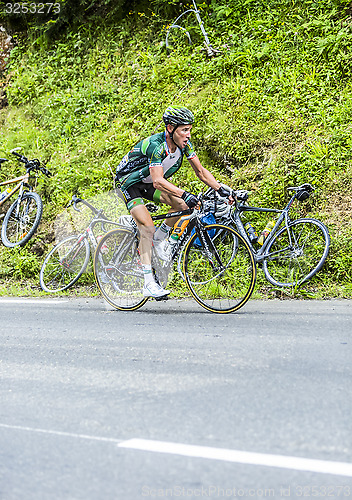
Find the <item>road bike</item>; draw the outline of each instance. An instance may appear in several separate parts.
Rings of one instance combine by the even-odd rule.
[[[40,284],[43,290],[50,293],[60,292],[66,290],[76,283],[86,270],[90,259],[91,249],[93,253],[98,244],[98,241],[101,234],[107,232],[106,225],[117,225],[121,227],[118,223],[112,221],[104,214],[103,209],[98,210],[91,204],[75,195],[73,195],[68,207],[72,205],[77,212],[81,212],[77,205],[78,203],[85,205],[91,211],[91,218],[87,226],[81,234],[77,235],[70,235],[55,245],[45,258],[40,271]],[[93,233],[99,229],[97,236]]]
[[[43,204],[40,197],[29,183],[32,177],[40,172],[49,177],[52,175],[46,168],[41,167],[38,159],[29,160],[24,156],[13,150],[10,152],[17,157],[18,161],[24,163],[27,172],[22,176],[0,182],[0,188],[7,185],[11,186],[1,193],[0,198],[0,207],[18,191],[17,199],[10,206],[5,215],[1,230],[1,237],[3,244],[7,247],[24,246],[34,234],[40,223],[43,211]],[[0,166],[9,159],[4,158],[0,158]]]
[[[258,266],[262,268],[266,279],[273,285],[277,287],[297,287],[309,280],[322,268],[328,255],[330,244],[330,238],[328,229],[322,222],[314,218],[300,218],[291,220],[289,212],[295,200],[301,202],[308,199],[315,189],[310,184],[306,183],[299,186],[288,188],[293,194],[284,209],[269,208],[250,206],[247,201],[250,192],[242,190],[235,192],[235,202],[232,207],[228,206],[217,218],[217,222],[234,227],[247,243]],[[263,245],[259,246],[253,231],[248,232],[246,228],[248,215],[256,212],[274,215],[273,227],[265,239]],[[209,199],[208,208],[216,212],[216,206],[209,207],[209,203],[216,203],[215,193],[208,190],[204,196]]]
[[[217,313],[228,313],[236,311],[248,301],[254,289],[256,278],[256,264],[249,245],[245,238],[234,229],[226,225],[209,222],[203,208],[203,197],[199,195],[200,209],[189,209],[166,214],[151,216],[154,221],[176,217],[189,216],[189,222],[176,244],[172,245],[170,255],[167,261],[161,261],[152,246],[152,266],[155,280],[165,287],[172,269],[176,267],[194,299],[203,307],[209,311]],[[98,244],[95,252],[93,266],[96,281],[103,296],[110,305],[119,310],[134,311],[146,303],[149,297],[144,297],[142,292],[144,281],[139,252],[140,235],[138,229],[130,215],[129,224],[122,228],[114,229],[105,234]],[[178,262],[182,255],[182,263]]]

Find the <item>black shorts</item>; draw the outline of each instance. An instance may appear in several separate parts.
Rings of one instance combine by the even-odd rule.
[[[160,203],[160,197],[161,193],[160,190],[154,188],[153,184],[140,182],[132,185],[126,189],[122,189],[118,187],[119,184],[117,180],[116,186],[122,194],[124,200],[129,211],[136,206],[144,204],[143,198],[156,203]]]

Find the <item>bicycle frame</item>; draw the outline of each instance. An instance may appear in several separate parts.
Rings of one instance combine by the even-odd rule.
[[[171,256],[170,261],[166,263],[168,265],[173,262],[180,249],[181,249],[189,232],[190,229],[193,229],[196,224],[195,219],[196,215],[195,213],[195,217],[191,219],[186,229],[181,236],[174,247]],[[185,209],[187,210],[178,211],[165,214],[158,215],[156,216],[152,216],[152,220],[163,220],[168,219],[174,217],[181,217],[185,215],[189,215],[193,213],[193,209]]]
[[[100,223],[102,224],[108,222],[104,219],[96,219],[95,216],[91,222],[90,222],[88,226],[81,234],[78,238],[78,243],[82,242],[84,239],[88,239],[89,242],[92,248],[95,250],[97,246],[98,242],[98,241],[94,234],[93,230],[95,225]],[[116,224],[111,221],[110,224]]]
[[[40,284],[45,291],[52,292],[65,290],[75,283],[87,269],[88,264],[96,249],[100,239],[99,235],[107,232],[106,225],[121,226],[120,224],[111,220],[104,214],[103,209],[98,210],[92,205],[74,195],[71,200],[67,208],[72,204],[75,211],[82,212],[77,207],[77,203],[82,203],[89,208],[89,212],[85,213],[83,219],[80,218],[78,226],[71,219],[73,231],[69,231],[69,234],[63,235],[59,224],[59,233],[56,243],[48,254],[43,263],[40,274]],[[78,228],[86,217],[90,217],[84,227]],[[99,256],[99,262],[103,265],[103,252]],[[66,218],[64,223],[63,230],[66,226]]]
[[[205,228],[207,224],[202,223],[201,218],[204,214],[201,210],[188,209],[184,210],[153,216],[152,220],[163,220],[175,217],[179,217],[192,214],[187,226],[172,249],[169,259],[165,261],[158,260],[158,265],[153,267],[158,282],[167,281],[171,267],[177,260],[177,270],[184,282],[185,280],[181,267],[181,262],[182,252],[194,229],[201,243],[202,252],[206,253],[213,268],[217,270],[220,276],[226,269],[213,243],[213,239]],[[123,226],[121,228],[126,234],[115,250],[112,256],[107,264],[104,263],[104,256],[99,253],[96,257],[107,275],[114,271],[120,276],[128,275],[143,278],[141,270],[129,268],[125,270],[121,268],[121,264],[126,256],[134,245],[133,241],[137,241],[138,247],[139,233],[137,226],[131,229]],[[121,226],[118,222],[116,225]],[[221,235],[221,231],[217,235]],[[137,256],[138,261],[140,256]]]
[[[49,177],[52,175],[46,168],[40,167],[40,163],[38,159],[28,160],[25,156],[20,154],[15,151],[21,148],[16,148],[10,152],[15,155],[18,161],[25,164],[26,172],[24,175],[4,181],[0,182],[0,187],[15,184],[13,188],[0,202],[0,207],[15,193],[19,191],[17,202],[16,212],[15,216],[18,217],[20,208],[20,203],[25,187],[30,191],[35,191],[31,185],[29,185],[29,181],[32,171],[40,171]],[[0,164],[6,161],[8,159],[1,159]]]
[[[256,263],[260,263],[270,255],[267,251],[268,246],[284,221],[287,230],[291,221],[289,215],[289,211],[296,197],[296,193],[294,193],[284,209],[277,209],[262,207],[251,206],[241,202],[237,202],[235,208],[231,210],[231,220],[242,237],[246,240],[253,255]],[[256,212],[276,214],[280,214],[273,228],[260,248],[255,248],[249,238],[242,221],[241,217],[244,212]],[[162,267],[168,267],[175,259],[177,255],[182,256],[181,251],[190,233],[197,225],[197,213],[195,213],[195,217],[191,219],[188,225],[173,249],[170,259]],[[192,209],[152,216],[152,220],[163,220],[177,216],[178,217],[194,213]],[[178,271],[183,279],[180,262],[178,262]],[[291,232],[288,230],[289,242],[292,244],[292,239]],[[207,244],[202,235],[198,232],[203,244]]]
[[[80,202],[87,206],[92,212],[94,215],[90,221],[86,229],[82,232],[78,238],[78,243],[81,243],[84,239],[88,239],[91,249],[96,250],[98,243],[98,241],[94,234],[94,227],[99,224],[101,224],[103,228],[104,224],[120,226],[120,224],[116,222],[110,220],[103,215],[103,210],[98,210],[92,205],[88,202],[84,200],[73,198],[74,210],[79,211],[76,207],[75,209],[76,203]]]
[[[0,201],[0,206],[8,200],[13,194],[19,190],[20,190],[18,197],[20,198],[22,196],[23,192],[23,188],[26,187],[30,188],[32,190],[31,185],[30,187],[28,183],[30,174],[27,172],[22,176],[18,177],[8,180],[1,182],[0,183],[0,189],[2,185],[3,186],[7,186],[8,185],[17,183],[11,191],[12,192],[8,193],[4,199]]]
[[[295,193],[289,201],[284,209],[274,209],[251,206],[241,202],[237,203],[236,208],[231,213],[231,218],[241,236],[246,240],[252,252],[256,263],[261,262],[268,257],[267,248],[279,229],[282,223],[285,222],[287,230],[290,222],[289,211],[296,197]],[[273,228],[265,240],[262,246],[258,249],[255,248],[249,238],[240,216],[245,212],[256,212],[280,214]],[[288,230],[290,244],[292,243],[290,230]]]
[[[152,220],[163,220],[177,216],[178,217],[193,214],[193,216],[190,220],[187,226],[175,245],[173,247],[169,260],[160,265],[159,271],[168,274],[171,265],[177,260],[177,270],[182,279],[185,280],[182,270],[182,266],[181,262],[182,258],[182,252],[193,230],[195,230],[199,239],[200,239],[202,248],[211,256],[210,248],[213,248],[213,255],[218,264],[222,267],[222,264],[218,254],[212,243],[212,239],[209,235],[207,231],[201,231],[204,226],[200,219],[200,218],[205,215],[202,210],[186,209],[186,210],[163,214],[156,216],[152,216]]]

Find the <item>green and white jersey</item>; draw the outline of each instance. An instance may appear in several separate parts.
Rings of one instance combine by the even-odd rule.
[[[196,155],[190,140],[184,149],[177,148],[174,153],[170,153],[166,140],[165,131],[151,136],[141,141],[128,153],[124,157],[117,167],[116,174],[116,178],[121,184],[121,188],[127,189],[132,185],[139,182],[148,183],[152,183],[152,179],[150,173],[150,168],[162,166],[164,173],[164,178],[170,177],[181,167],[184,155],[188,159],[193,159]]]

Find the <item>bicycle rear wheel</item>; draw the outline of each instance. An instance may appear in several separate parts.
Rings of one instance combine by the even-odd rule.
[[[142,306],[149,298],[143,296],[143,288],[144,280],[142,268],[139,259],[138,248],[138,241],[134,232],[122,229],[114,229],[104,235],[97,246],[94,257],[94,273],[97,284],[103,296],[111,306],[119,310],[135,310]]]
[[[46,257],[42,265],[40,273],[40,284],[43,290],[50,293],[64,291],[76,283],[86,269],[90,258],[90,248],[86,237],[80,241],[77,236],[70,236],[58,243],[49,253]]]
[[[190,238],[186,245],[183,261],[183,272],[187,286],[197,302],[207,310],[217,313],[228,313],[236,311],[248,301],[254,289],[256,278],[256,265],[252,254],[246,241],[232,228],[218,224],[213,224],[205,227],[201,234],[208,240],[206,244],[201,241],[197,232]],[[216,234],[210,239],[206,231],[212,231]]]
[[[280,287],[298,286],[313,277],[322,267],[328,254],[330,243],[330,238],[328,230],[323,223],[315,219],[297,219],[281,229],[275,236],[267,249],[268,255],[263,262],[263,270],[267,279],[272,285]]]
[[[34,192],[23,193],[21,198],[14,201],[5,215],[1,231],[1,236],[3,243],[6,247],[24,246],[34,234],[41,220],[43,209],[43,204],[39,195]]]

